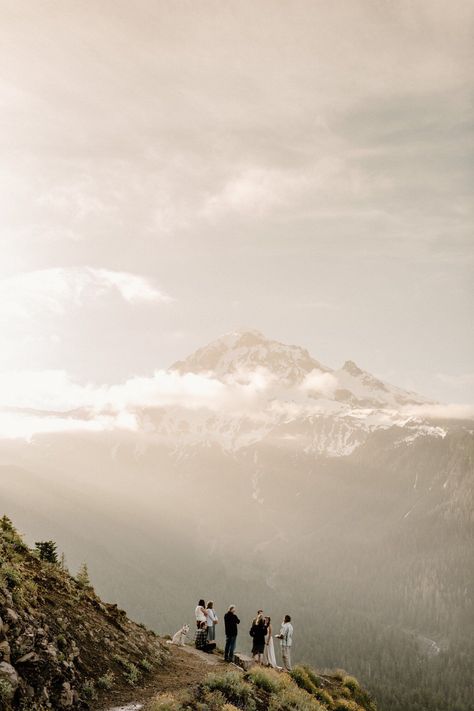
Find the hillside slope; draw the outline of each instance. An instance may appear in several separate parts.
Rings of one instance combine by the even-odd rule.
[[[78,582],[58,565],[39,559],[24,543],[7,517],[0,518],[0,708],[42,711],[48,709],[77,708],[97,708],[98,697],[114,685],[136,685],[156,668],[164,664],[169,653],[153,633],[129,620],[124,612],[115,605],[104,604],[86,582]]]
[[[245,673],[237,669],[229,670],[218,655],[213,660],[213,672],[208,675],[210,658],[202,653],[187,654],[185,650],[167,646],[152,632],[128,619],[125,612],[114,605],[103,603],[95,593],[84,574],[75,579],[56,561],[48,560],[44,550],[30,551],[7,517],[0,518],[0,711],[44,711],[52,709],[104,709],[122,699],[149,699],[146,708],[150,710],[229,711],[234,708],[259,711],[269,708],[280,711],[375,711],[375,704],[354,678],[341,673],[333,676],[320,675],[305,667],[296,667],[291,676],[256,667]]]

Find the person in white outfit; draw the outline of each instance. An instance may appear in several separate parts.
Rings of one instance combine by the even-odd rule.
[[[206,610],[208,641],[212,643],[215,639],[215,626],[218,622],[218,618],[216,613],[213,607],[213,602],[209,600]]]
[[[292,671],[291,662],[291,654],[293,631],[293,627],[291,623],[291,616],[286,614],[280,630],[280,634],[275,636],[281,641],[281,650],[283,666],[286,671]]]
[[[207,624],[207,617],[206,613],[205,600],[201,599],[196,607],[195,612],[196,626],[199,630],[203,622]]]
[[[273,668],[278,668],[276,661],[272,631],[271,618],[266,616],[267,633],[265,639],[265,647],[264,651],[263,662],[264,666],[269,666]]]

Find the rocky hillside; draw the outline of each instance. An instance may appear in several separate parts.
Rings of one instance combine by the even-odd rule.
[[[153,633],[127,619],[125,612],[112,605],[102,603],[84,577],[76,580],[58,564],[45,561],[27,547],[7,517],[0,518],[0,709],[15,709],[41,711],[48,709],[95,709],[102,696],[118,685],[136,686],[166,661],[168,653]]]

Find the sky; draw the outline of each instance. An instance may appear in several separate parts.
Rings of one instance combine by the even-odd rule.
[[[249,1],[167,0],[77,0],[32,2],[0,0],[0,154],[0,382],[64,383],[97,388],[151,375],[224,333],[240,328],[258,329],[272,338],[305,347],[321,362],[337,369],[348,358],[379,377],[446,403],[474,403],[472,188],[472,36],[474,8],[471,2],[338,0]]]

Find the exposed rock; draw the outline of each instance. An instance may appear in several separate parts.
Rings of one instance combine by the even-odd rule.
[[[60,708],[69,708],[73,706],[74,700],[74,695],[73,691],[69,682],[63,682],[62,689],[60,699]]]
[[[10,664],[6,662],[0,662],[0,682],[3,682],[2,687],[2,695],[4,700],[8,702],[12,700],[19,685],[19,677],[14,667]]]
[[[19,617],[17,613],[13,609],[9,608],[8,607],[5,611],[4,615],[5,619],[9,626],[11,625],[15,625],[18,623]]]
[[[40,661],[40,659],[39,655],[34,652],[29,652],[20,658],[16,661],[16,665],[28,663],[35,663],[39,661]]]
[[[255,662],[252,658],[244,654],[240,653],[236,653],[234,656],[234,663],[245,671],[249,670],[253,665],[254,667]]]
[[[6,639],[0,642],[0,661],[3,661],[9,663],[11,662],[11,651],[10,646],[7,640]]]

